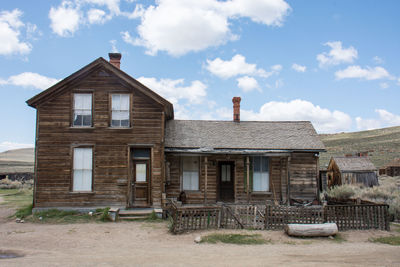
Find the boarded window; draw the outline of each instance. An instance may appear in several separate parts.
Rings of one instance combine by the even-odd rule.
[[[183,185],[183,190],[199,190],[199,158],[197,157],[182,157],[182,161]]]
[[[257,192],[258,191],[269,191],[269,162],[268,157],[256,156],[254,157],[253,158],[253,191]]]
[[[93,155],[92,148],[74,148],[73,171],[73,191],[92,191],[92,159]]]
[[[111,99],[112,103],[112,107],[111,124],[112,127],[129,127],[130,125],[129,121],[130,99],[130,95],[126,94],[113,94]]]
[[[92,94],[74,94],[74,111],[73,126],[78,127],[91,127],[92,125]]]

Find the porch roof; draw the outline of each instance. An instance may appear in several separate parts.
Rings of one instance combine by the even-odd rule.
[[[174,152],[193,150],[198,153],[209,153],[213,152],[218,153],[233,153],[253,152],[260,149],[260,153],[273,152],[304,151],[316,151],[314,152],[326,151],[310,121],[243,121],[239,122],[227,121],[178,120],[171,120],[167,122],[165,138],[165,145],[166,151]]]

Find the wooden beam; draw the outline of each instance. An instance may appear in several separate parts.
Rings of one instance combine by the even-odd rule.
[[[249,195],[250,179],[250,165],[249,156],[247,156],[246,159],[246,163],[247,173],[246,177],[247,181],[247,185],[246,189],[247,199],[249,202]]]
[[[291,157],[289,156],[287,160],[287,170],[286,174],[287,184],[287,205],[290,205],[290,171]]]
[[[206,204],[207,200],[207,193],[208,177],[208,159],[206,155],[204,158],[205,167],[204,172],[205,170],[205,179],[204,196],[204,201]]]

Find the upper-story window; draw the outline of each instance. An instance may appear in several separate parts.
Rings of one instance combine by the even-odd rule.
[[[111,127],[129,127],[130,125],[129,120],[131,119],[129,118],[130,112],[130,95],[128,94],[112,94],[111,100],[112,102]]]
[[[75,93],[74,95],[73,126],[82,127],[91,127],[92,125],[92,94]]]

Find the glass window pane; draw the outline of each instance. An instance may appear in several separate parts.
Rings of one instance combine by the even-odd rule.
[[[73,165],[74,169],[73,174],[73,191],[91,191],[92,187],[92,167],[93,163],[92,161],[93,157],[93,153],[92,148],[74,148],[74,154]]]
[[[253,157],[253,162],[254,160],[253,164],[254,172],[258,172],[261,171],[261,157],[257,156]]]
[[[85,126],[91,126],[91,116],[89,115],[85,115],[83,116],[82,117],[82,122],[83,120],[82,125]]]
[[[136,158],[150,158],[150,149],[134,149],[133,152],[133,157]]]
[[[224,166],[226,167],[226,181],[229,182],[231,181],[231,166],[229,165]]]
[[[120,105],[120,110],[125,110],[125,111],[129,110],[129,95],[125,94],[122,94],[121,97],[120,103],[121,107]]]
[[[253,190],[256,191],[269,191],[269,161],[268,157],[253,157],[253,163],[254,161],[253,168],[254,172],[253,173]]]
[[[146,167],[147,164],[143,163],[137,163],[136,166],[136,181],[139,182],[146,182],[147,178],[145,177],[147,176]]]
[[[112,110],[120,110],[120,95],[118,94],[113,94],[112,97]]]
[[[183,167],[183,190],[198,190],[199,188],[199,166],[198,157],[182,157]]]

